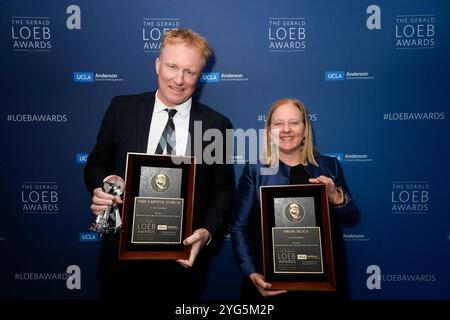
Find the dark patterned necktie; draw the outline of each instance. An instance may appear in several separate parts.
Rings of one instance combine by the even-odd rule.
[[[173,120],[174,115],[176,114],[177,110],[173,109],[168,110],[166,107],[165,111],[167,111],[169,117],[160,139],[155,153],[158,154],[162,154],[165,149],[166,149],[166,154],[171,155],[173,150],[177,149],[176,148],[175,130],[175,126]]]

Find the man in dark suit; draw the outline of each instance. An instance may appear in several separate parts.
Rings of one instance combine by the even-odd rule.
[[[118,234],[103,234],[98,270],[101,287],[101,298],[190,299],[200,299],[205,284],[214,244],[219,242],[226,231],[234,189],[234,172],[231,164],[226,164],[226,138],[225,131],[232,128],[230,121],[218,112],[192,99],[199,77],[211,53],[207,41],[192,30],[182,29],[175,29],[165,33],[155,65],[158,78],[158,91],[126,96],[118,96],[113,99],[105,115],[98,135],[96,144],[88,159],[84,174],[86,187],[93,193],[91,209],[95,215],[103,214],[109,205],[122,203],[120,197],[105,193],[101,188],[103,179],[109,175],[125,176],[127,152],[158,153],[166,153],[180,155],[195,155],[197,159],[193,224],[193,234],[182,241],[184,245],[191,247],[189,259],[175,261],[140,261],[118,260]],[[211,142],[222,147],[220,161],[206,164],[202,153]],[[203,133],[209,129],[222,132],[223,141],[202,141]],[[163,141],[170,118],[171,122],[174,145],[169,140]],[[201,140],[201,148],[196,147]]]

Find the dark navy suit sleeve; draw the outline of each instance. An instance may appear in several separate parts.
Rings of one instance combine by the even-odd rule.
[[[200,224],[196,226],[206,228],[210,233],[214,242],[217,239],[222,239],[226,232],[230,218],[231,211],[235,186],[235,180],[233,164],[229,163],[226,158],[226,139],[224,139],[222,144],[223,164],[218,163],[207,165],[208,171],[203,171],[202,176],[198,175],[197,179],[204,181],[202,191],[205,193],[199,197],[205,204],[204,212],[198,212],[195,214],[201,214]],[[232,125],[228,119],[223,119],[222,124],[215,127],[221,130],[223,137],[226,137],[226,130],[232,129]],[[196,193],[201,191],[196,189]]]
[[[89,155],[86,166],[84,170],[84,174],[85,184],[88,190],[91,192],[96,188],[102,186],[102,181],[104,178],[112,173],[114,167],[115,151],[115,135],[114,124],[116,121],[117,97],[112,100],[107,111],[104,116],[99,132],[98,132],[96,144],[93,150]]]
[[[255,231],[251,229],[252,225],[251,221],[256,220],[250,215],[255,214],[255,205],[259,208],[255,201],[258,191],[255,185],[255,179],[251,172],[249,165],[247,163],[240,178],[238,186],[238,191],[235,198],[230,228],[230,234],[233,246],[235,256],[242,274],[248,277],[251,273],[258,272],[256,265],[256,258],[255,256],[256,250],[253,237]]]
[[[96,143],[88,158],[84,173],[85,183],[88,190],[92,192],[96,188],[101,186],[104,178],[109,175],[117,175],[125,178],[127,155],[128,152],[146,152],[147,144],[147,140],[154,102],[154,92],[146,92],[141,94],[116,96],[112,100],[109,107],[104,116],[97,137]]]

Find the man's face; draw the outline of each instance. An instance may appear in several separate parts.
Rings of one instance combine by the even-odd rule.
[[[163,187],[165,184],[166,180],[164,175],[158,175],[156,180],[156,184],[161,187]]]
[[[156,61],[156,72],[158,76],[158,98],[168,107],[181,104],[188,100],[193,94],[196,87],[197,81],[200,75],[204,65],[204,59],[199,49],[187,45],[183,43],[175,43],[173,44],[167,44],[161,52]]]
[[[290,209],[290,213],[294,216],[298,216],[299,214],[299,207],[296,205],[291,205]]]

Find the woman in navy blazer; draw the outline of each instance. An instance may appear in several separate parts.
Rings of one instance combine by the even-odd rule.
[[[303,183],[325,183],[331,210],[330,214],[332,229],[338,294],[333,296],[341,297],[346,296],[347,292],[345,288],[345,258],[343,250],[343,244],[339,245],[342,238],[339,226],[343,224],[354,224],[358,220],[359,212],[351,197],[345,181],[342,169],[337,159],[320,155],[316,152],[313,140],[312,129],[304,106],[300,101],[293,99],[280,99],[274,103],[269,111],[266,123],[266,152],[265,163],[247,164],[244,169],[238,185],[230,228],[230,233],[236,259],[244,279],[241,295],[241,299],[255,299],[280,295],[284,298],[301,296],[314,297],[317,293],[298,293],[290,292],[286,294],[286,290],[271,290],[271,284],[265,281],[262,271],[262,245],[260,203],[260,186],[269,185],[283,185]]]

